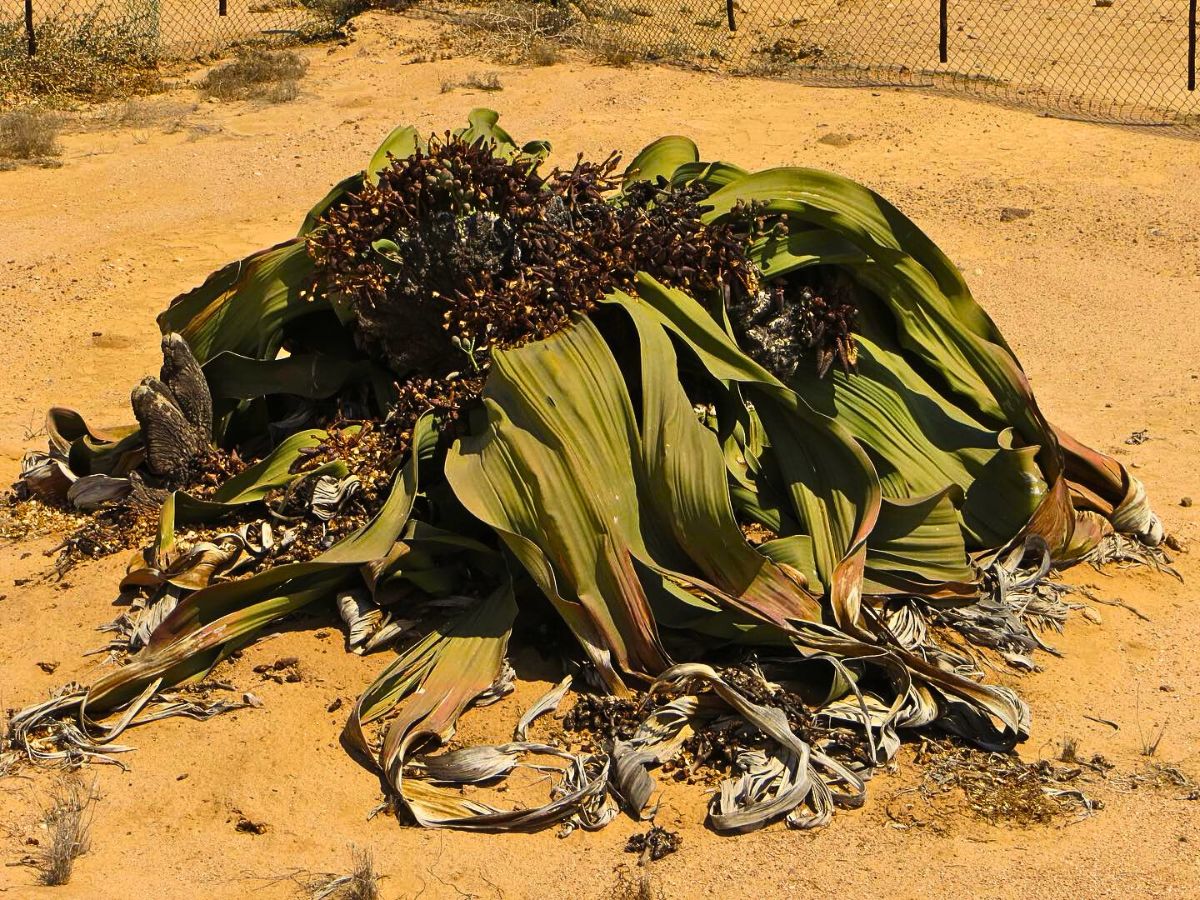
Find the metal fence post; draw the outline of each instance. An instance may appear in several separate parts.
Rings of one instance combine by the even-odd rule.
[[[227,16],[227,0],[219,0],[218,5],[218,13],[221,18]]]
[[[1188,91],[1196,91],[1197,30],[1197,0],[1190,0],[1189,9],[1188,56]]]
[[[27,39],[27,52],[29,56],[35,56],[37,49],[37,45],[33,15],[33,0],[25,0],[24,7],[24,13],[25,27]]]
[[[734,32],[737,30],[735,18],[734,4],[734,0],[726,0],[726,7],[728,28],[730,32]],[[1193,0],[1193,6],[1195,1]]]
[[[939,59],[942,64],[948,62],[948,0],[939,0]]]

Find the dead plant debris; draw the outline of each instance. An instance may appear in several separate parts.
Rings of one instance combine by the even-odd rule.
[[[253,820],[237,809],[233,809],[232,812],[235,830],[240,833],[259,835],[265,834],[269,829],[268,824],[262,821]]]
[[[682,844],[682,838],[677,832],[671,831],[654,824],[648,831],[630,836],[625,847],[625,852],[640,854],[642,860],[658,861],[667,855],[677,852]]]
[[[1027,763],[1014,753],[987,752],[948,738],[922,741],[915,749],[913,760],[922,773],[918,786],[898,792],[886,813],[899,828],[926,826],[943,819],[957,806],[964,807],[971,816],[991,824],[1024,827],[1051,824],[1071,815],[1086,815],[1103,807],[1103,802],[1088,795],[1083,789],[1098,779],[1105,778],[1113,765],[1097,754],[1085,761],[1078,756],[1078,743],[1065,745],[1060,753],[1061,764],[1047,760]],[[907,801],[914,793],[923,804]]]

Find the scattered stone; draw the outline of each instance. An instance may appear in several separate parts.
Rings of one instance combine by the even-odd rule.
[[[819,137],[817,142],[838,148],[843,148],[848,146],[855,141],[859,139],[859,137],[848,133],[832,132]]]
[[[343,700],[341,697],[337,697],[327,705],[326,710],[331,713],[340,709],[343,704]]]
[[[299,683],[302,679],[298,669],[299,659],[295,656],[279,658],[274,663],[262,664],[254,667],[253,672],[262,675],[265,680],[269,680],[279,683]]]
[[[264,704],[260,698],[254,694],[249,692],[244,693],[242,698],[244,703],[253,708],[262,708]]]
[[[1130,445],[1139,445],[1144,443],[1150,439],[1149,429],[1141,429],[1131,433],[1130,437],[1125,440],[1125,444]]]
[[[1029,217],[1033,214],[1033,210],[1027,208],[1005,207],[1000,210],[999,219],[1002,222],[1010,222],[1025,219]]]
[[[41,670],[47,674],[52,674],[56,671],[60,664],[58,661],[48,662],[42,661],[37,663],[37,665]]]
[[[189,773],[184,772],[176,776],[176,781],[181,781],[185,780],[189,777]]]
[[[1189,496],[1183,496],[1179,502],[1180,506],[1185,508],[1193,506],[1193,499]]]
[[[93,345],[99,348],[104,349],[118,350],[131,348],[135,346],[137,342],[132,338],[124,335],[115,335],[105,334],[101,332],[94,332],[92,338]]]

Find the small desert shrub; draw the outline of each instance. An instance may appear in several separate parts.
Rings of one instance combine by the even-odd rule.
[[[535,39],[529,43],[522,61],[533,66],[550,66],[561,60],[561,54],[559,47],[551,41],[539,39]]]
[[[244,51],[234,60],[214,68],[198,84],[202,94],[224,100],[258,99],[268,102],[287,102],[298,96],[298,79],[304,76],[308,63],[305,58],[290,50],[273,51],[256,48]]]
[[[65,778],[57,783],[43,814],[42,822],[48,833],[45,845],[36,859],[40,883],[49,886],[65,885],[69,882],[75,860],[89,851],[90,843],[90,831],[96,797],[94,789],[73,778]]]
[[[56,115],[36,107],[28,107],[0,115],[0,157],[15,159],[32,159],[53,156],[59,154],[58,137],[60,125]]]
[[[103,6],[81,14],[58,13],[37,23],[37,54],[28,56],[23,20],[19,17],[0,18],[0,104],[35,97],[58,101],[72,99],[98,100],[156,92],[163,89],[163,82],[156,69],[156,32],[153,22],[144,15],[133,14],[114,18],[109,14],[102,18]]]
[[[497,73],[492,72],[488,73],[473,72],[460,81],[449,78],[442,79],[440,86],[441,93],[448,93],[460,87],[490,92],[495,92],[504,89]]]
[[[623,68],[630,67],[637,57],[625,44],[611,37],[603,37],[592,42],[589,49],[595,62],[602,65]]]
[[[475,72],[468,75],[462,83],[462,86],[479,90],[491,92],[503,90],[498,74],[494,72],[486,73]]]
[[[266,2],[262,2],[251,4],[247,10],[252,14],[262,14],[285,10],[298,8],[303,5],[298,0],[266,0]]]
[[[487,55],[501,62],[548,65],[558,60],[560,47],[581,46],[585,26],[570,9],[541,3],[521,2],[517,0],[499,0],[479,8],[453,14],[448,18],[455,25],[454,38],[457,48],[464,52]]]
[[[349,20],[373,7],[388,5],[377,0],[300,0],[296,5],[306,8],[316,15],[324,19],[337,28],[346,24]],[[282,5],[277,3],[277,8]]]

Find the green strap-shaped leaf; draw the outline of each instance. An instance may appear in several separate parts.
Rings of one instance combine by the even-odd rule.
[[[769,235],[757,238],[747,246],[747,256],[766,278],[775,278],[812,265],[838,265],[843,266],[866,265],[870,259],[864,251],[840,235],[823,228],[795,228],[782,238]]]
[[[329,191],[306,215],[297,236],[302,238],[311,233],[317,226],[324,215],[336,204],[347,195],[361,191],[365,182],[364,173],[356,173],[343,179],[333,186]]]
[[[314,267],[302,239],[293,239],[229,265],[214,273],[200,286],[176,298],[157,319],[163,333],[177,332],[185,338],[198,362],[203,363],[226,351],[258,359],[273,359],[282,343],[283,326],[291,319],[328,306],[324,301],[304,294],[315,282]]]
[[[77,411],[55,406],[48,411],[46,421],[47,438],[51,449],[66,456],[68,467],[77,476],[101,474],[119,477],[127,475],[142,462],[144,455],[140,432],[137,425],[103,429],[91,428]]]
[[[792,620],[821,618],[820,604],[793,578],[748,546],[733,516],[722,453],[715,435],[698,422],[680,385],[674,352],[658,318],[630,303],[640,342],[642,422],[639,429],[620,370],[601,334],[586,318],[544,341],[497,354],[485,391],[489,421],[483,433],[457,441],[445,464],[448,481],[470,512],[497,530],[555,604],[603,670],[610,650],[619,668],[642,675],[660,670],[665,660],[657,639],[653,609],[681,586],[709,598],[714,607],[784,627]]]
[[[225,655],[250,640],[269,624],[314,602],[330,597],[347,575],[342,571],[327,571],[304,580],[272,585],[259,584],[259,590],[248,592],[237,608],[215,617],[174,640],[145,649],[123,666],[101,677],[89,689],[82,705],[82,713],[111,711],[135,698],[159,678],[163,686],[175,686],[205,675]],[[213,587],[197,592],[190,599],[217,588]]]
[[[357,383],[370,384],[382,412],[395,391],[390,387],[395,378],[383,368],[366,359],[348,359],[321,353],[306,353],[275,359],[256,359],[225,351],[209,360],[203,368],[212,396],[224,400],[247,400],[276,395],[285,395],[313,399],[325,399],[333,396],[348,386]]]
[[[830,229],[852,237],[857,236],[880,246],[903,251],[910,255],[934,278],[940,292],[955,306],[958,317],[976,336],[1008,349],[994,324],[973,299],[959,270],[916,224],[885,199],[864,186],[831,172],[798,167],[785,167],[760,171],[733,182],[710,195],[711,217],[718,218],[730,212],[738,202],[758,202],[784,210],[788,201],[792,201],[828,220]]]
[[[409,460],[396,475],[384,504],[371,521],[311,561],[277,566],[247,579],[215,585],[188,596],[151,636],[151,647],[164,645],[186,633],[234,611],[247,600],[271,591],[283,584],[334,568],[352,576],[358,566],[385,557],[406,527],[417,492],[418,447],[435,434],[431,419],[427,416],[418,421],[413,437],[414,449]]]
[[[852,266],[850,270],[890,305],[898,320],[901,344],[923,354],[927,362],[945,373],[953,388],[978,402],[983,413],[1020,428],[1027,441],[1046,447],[1043,463],[1051,480],[1059,475],[1053,436],[1033,401],[1024,374],[994,325],[971,296],[959,271],[918,227],[883,198],[859,184],[828,172],[801,168],[779,168],[749,175],[711,194],[706,218],[711,221],[729,214],[739,203],[758,202],[769,212],[786,214],[789,218],[824,228],[858,246],[875,265]]]
[[[963,525],[973,550],[1001,547],[1020,533],[1044,498],[1048,489],[1036,462],[1037,446],[1012,450],[1009,430],[997,431],[981,424],[933,388],[901,353],[859,333],[857,370],[849,375],[835,368],[824,380],[809,369],[801,369],[788,383],[816,409],[835,418],[870,451],[881,473],[895,473],[895,478],[885,479],[885,498],[925,497],[955,485],[966,501],[961,504]]]
[[[159,513],[159,524],[155,543],[132,561],[122,582],[122,589],[135,585],[156,586],[165,581],[185,587],[196,587],[187,578],[187,573],[177,573],[184,581],[176,580],[177,575],[167,576],[158,568],[175,546],[175,529],[178,524],[211,522],[218,521],[238,507],[261,501],[272,491],[285,487],[300,477],[317,477],[327,474],[341,479],[347,472],[346,464],[338,460],[330,461],[302,475],[290,473],[290,467],[299,457],[302,449],[315,446],[326,436],[326,432],[316,429],[293,435],[262,460],[230,479],[207,498],[199,498],[182,491],[173,491],[167,497]]]
[[[669,338],[655,318],[635,303],[624,307],[634,319],[641,347],[642,458],[645,483],[644,494],[653,505],[656,516],[670,532],[674,543],[686,552],[694,569],[736,601],[740,610],[780,625],[794,619],[820,620],[821,605],[789,576],[748,545],[734,516],[725,474],[724,458],[716,435],[698,421],[679,379],[675,353]]]
[[[486,598],[482,598],[458,616],[436,627],[430,634],[392,661],[363,693],[345,727],[346,741],[364,756],[372,753],[361,728],[396,710],[379,755],[379,767],[393,786],[403,790],[401,770],[410,748],[429,737],[447,741],[453,734],[453,725],[470,702],[494,682],[500,671],[517,608],[511,585],[508,581]]]
[[[102,677],[87,691],[83,708],[101,712],[110,711],[138,696],[159,678],[166,687],[206,673],[225,653],[251,639],[267,624],[321,599],[329,598],[339,586],[357,577],[360,567],[385,557],[406,528],[417,492],[417,461],[426,455],[436,436],[430,417],[424,416],[415,425],[411,458],[397,476],[381,509],[371,521],[327,551],[308,562],[280,565],[243,580],[224,582],[199,590],[185,598],[152,634],[149,646],[126,665]]]
[[[632,556],[647,557],[639,510],[639,492],[634,466],[640,443],[632,407],[610,351],[592,324],[582,320],[547,339],[513,351],[497,353],[484,392],[489,424],[480,433],[457,441],[446,459],[446,477],[459,500],[476,517],[495,529],[558,609],[615,691],[623,689],[609,659],[610,651],[621,670],[649,677],[667,666],[644,589],[633,567]]]
[[[627,188],[632,184],[643,181],[655,182],[660,178],[670,181],[678,169],[682,166],[696,163],[699,159],[698,150],[694,142],[683,136],[673,135],[660,138],[650,144],[638,153],[626,169],[623,176],[623,187]]]
[[[709,163],[697,161],[686,162],[676,168],[670,179],[673,185],[677,186],[692,183],[698,183],[713,191],[742,178],[749,174],[747,170],[732,164],[718,161]]]
[[[881,497],[878,479],[869,458],[839,423],[817,413],[764,369],[744,354],[698,302],[683,292],[665,287],[648,276],[639,274],[637,297],[614,293],[614,300],[644,310],[685,341],[714,378],[742,383],[776,449],[786,488],[803,531],[812,537],[818,573],[828,588],[838,620],[856,621],[867,536],[874,525]]]
[[[940,599],[976,597],[978,593],[977,574],[969,562],[953,497],[958,493],[957,488],[949,487],[928,496],[901,500],[884,499],[878,522],[868,541],[864,590],[871,594],[911,594]]]
[[[392,158],[400,159],[412,156],[418,149],[422,149],[425,145],[414,125],[396,127],[375,151],[361,177],[364,182],[371,185],[378,184],[379,174],[390,167]]]

